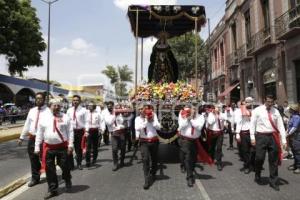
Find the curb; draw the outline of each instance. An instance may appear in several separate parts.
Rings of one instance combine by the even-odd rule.
[[[18,179],[15,181],[14,181],[6,186],[2,188],[0,188],[0,198],[1,198],[14,191],[26,183],[25,177]]]
[[[12,140],[16,139],[20,137],[20,133],[16,133],[16,134],[7,135],[7,136],[0,137],[0,143],[1,143]]]
[[[18,128],[24,126],[24,124],[20,124],[16,125],[7,127],[0,127],[0,131],[3,130],[8,130],[14,128]]]

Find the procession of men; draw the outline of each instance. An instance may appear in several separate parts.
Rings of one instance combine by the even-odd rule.
[[[129,106],[122,106],[111,101],[106,103],[106,107],[99,108],[93,100],[86,104],[87,108],[81,105],[81,96],[74,95],[72,99],[72,105],[66,113],[61,112],[62,101],[56,98],[49,100],[49,107],[46,106],[44,93],[36,93],[36,106],[30,110],[18,143],[21,145],[23,140],[28,136],[28,154],[30,159],[32,176],[28,186],[32,187],[40,183],[41,172],[45,171],[49,190],[43,199],[48,199],[58,195],[58,180],[56,170],[56,164],[61,168],[66,190],[72,189],[71,172],[76,169],[83,170],[82,166],[84,161],[87,168],[89,168],[97,163],[99,148],[102,136],[105,132],[109,133],[109,138],[112,148],[112,173],[121,169],[126,165],[125,161],[126,149],[130,151],[132,147],[140,149],[144,178],[144,183],[137,183],[146,191],[155,183],[158,166],[158,159],[160,140],[159,132],[162,127],[155,108],[151,103],[141,103],[136,105],[135,110]],[[261,175],[262,168],[267,152],[270,172],[269,184],[276,192],[280,190],[278,182],[279,167],[288,143],[294,158],[294,164],[288,168],[296,174],[300,174],[300,123],[299,106],[295,104],[289,106],[290,120],[286,127],[279,111],[274,105],[274,96],[266,95],[264,103],[254,109],[254,99],[248,97],[240,102],[240,106],[234,110],[231,106],[213,105],[202,105],[198,103],[188,103],[182,107],[178,115],[178,122],[177,139],[173,143],[179,147],[179,163],[178,168],[181,172],[186,174],[186,180],[187,187],[193,187],[195,183],[195,167],[197,162],[201,161],[211,165],[215,164],[218,171],[222,171],[223,167],[222,157],[224,156],[223,147],[224,134],[229,133],[229,150],[233,150],[235,139],[241,161],[241,171],[247,174],[254,172],[254,181],[258,184],[262,184]],[[76,162],[74,166],[74,158]]]

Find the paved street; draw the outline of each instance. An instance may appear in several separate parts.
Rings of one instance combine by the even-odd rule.
[[[267,184],[268,168],[268,164],[264,163],[265,170],[263,174],[265,185],[259,186],[253,182],[254,174],[245,175],[239,171],[241,164],[235,151],[226,151],[228,140],[224,140],[224,170],[221,172],[217,171],[215,167],[204,166],[203,168],[197,167],[197,183],[192,189],[186,186],[185,176],[180,172],[177,160],[177,151],[174,146],[164,145],[160,145],[160,160],[164,162],[160,166],[160,170],[158,174],[158,179],[147,192],[142,189],[143,182],[142,171],[142,165],[140,161],[140,153],[138,152],[138,159],[133,159],[132,165],[129,164],[132,157],[132,152],[128,153],[126,160],[127,166],[115,172],[111,171],[112,162],[111,157],[111,150],[110,146],[101,146],[99,159],[96,166],[89,169],[86,168],[82,171],[77,170],[73,171],[73,188],[71,192],[65,194],[64,183],[61,182],[59,191],[60,195],[55,199],[70,199],[74,200],[79,199],[98,199],[113,200],[118,199],[122,200],[133,199],[149,199],[158,200],[162,199],[166,200],[181,199],[202,199],[221,200],[225,199],[248,200],[258,199],[271,200],[293,200],[297,199],[296,193],[300,183],[299,177],[288,171],[286,167],[291,164],[291,160],[284,161],[279,171],[281,179],[281,192],[274,192]],[[44,183],[29,189],[25,186],[19,190],[26,190],[14,199],[18,200],[37,199],[42,199],[47,190],[47,185],[44,181]],[[21,163],[28,168],[28,161]]]
[[[30,172],[30,165],[27,153],[27,142],[24,142],[22,146],[20,148],[17,144],[17,140],[13,140],[8,142],[0,143],[0,175],[1,179],[0,184],[0,188],[21,177]]]

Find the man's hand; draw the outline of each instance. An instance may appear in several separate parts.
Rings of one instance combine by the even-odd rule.
[[[285,143],[283,144],[282,145],[283,150],[287,150],[287,144]]]
[[[73,151],[73,148],[72,147],[68,147],[68,153],[67,151],[68,155],[72,155]]]
[[[236,142],[241,143],[241,138],[240,137],[235,139],[238,141]]]
[[[21,146],[23,141],[23,139],[18,139],[17,144],[18,142],[18,146]]]
[[[88,132],[85,132],[84,135],[86,137],[88,137]]]
[[[251,144],[252,146],[256,146],[256,141],[255,140],[251,140]]]

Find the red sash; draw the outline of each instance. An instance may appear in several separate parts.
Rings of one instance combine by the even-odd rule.
[[[196,140],[197,150],[197,161],[200,162],[206,163],[210,165],[213,165],[214,163],[214,161],[210,156],[205,150],[201,144],[199,140]]]
[[[272,119],[271,114],[268,110],[268,117],[270,122],[272,126],[275,131],[275,132],[272,133],[272,135],[274,139],[278,149],[278,165],[281,165],[281,162],[283,158],[283,155],[281,147],[280,138],[279,136],[280,132],[274,123],[274,121]]]

